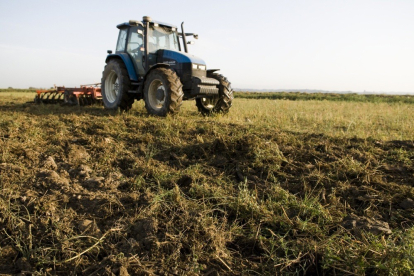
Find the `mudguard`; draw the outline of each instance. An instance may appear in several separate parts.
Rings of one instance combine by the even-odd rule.
[[[138,76],[135,69],[134,65],[131,59],[127,53],[121,53],[117,54],[112,54],[108,55],[105,61],[106,63],[110,62],[108,61],[115,58],[121,59],[124,63],[126,67],[131,81],[138,81]]]

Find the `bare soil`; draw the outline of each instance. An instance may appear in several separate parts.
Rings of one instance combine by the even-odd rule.
[[[150,117],[142,111],[133,110],[127,114],[115,114],[98,107],[77,108],[40,106],[2,101],[0,107],[0,270],[2,274],[76,275],[204,275],[297,274],[387,274],[394,271],[407,275],[413,271],[413,260],[407,245],[413,245],[414,200],[414,140],[388,141],[373,139],[331,137],[323,134],[290,132],[274,126],[224,123],[189,112],[167,119]]]

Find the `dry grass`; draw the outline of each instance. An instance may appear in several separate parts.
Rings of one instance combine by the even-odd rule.
[[[373,103],[343,102],[315,101],[264,100],[259,100],[237,99],[237,104],[228,117],[223,118],[222,122],[250,123],[263,128],[298,132],[303,133],[316,133],[339,137],[349,137],[370,138],[385,140],[405,140],[414,138],[414,124],[412,120],[414,113],[413,105],[403,104]]]
[[[173,274],[181,275],[314,274],[358,275],[367,274],[414,274],[414,217],[409,198],[414,199],[414,177],[413,111],[410,105],[403,104],[237,99],[229,115],[204,118],[197,113],[193,102],[187,102],[179,116],[164,118],[148,117],[141,102],[136,104],[128,115],[109,112],[98,106],[82,107],[38,106],[24,103],[35,95],[22,93],[10,95],[0,94],[0,263],[0,271],[7,273],[25,272],[42,275],[109,274],[132,275]]]

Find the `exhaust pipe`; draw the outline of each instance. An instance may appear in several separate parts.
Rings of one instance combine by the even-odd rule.
[[[185,52],[188,53],[187,44],[186,38],[183,25],[184,25],[184,22],[182,22],[181,27],[183,41],[184,47]]]

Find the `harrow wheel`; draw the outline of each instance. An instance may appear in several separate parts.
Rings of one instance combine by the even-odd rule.
[[[39,95],[36,95],[34,99],[34,103],[37,104],[41,104],[42,103],[41,99]]]
[[[64,96],[64,104],[71,105],[78,105],[80,104],[77,97],[70,91],[66,90],[65,89]]]

